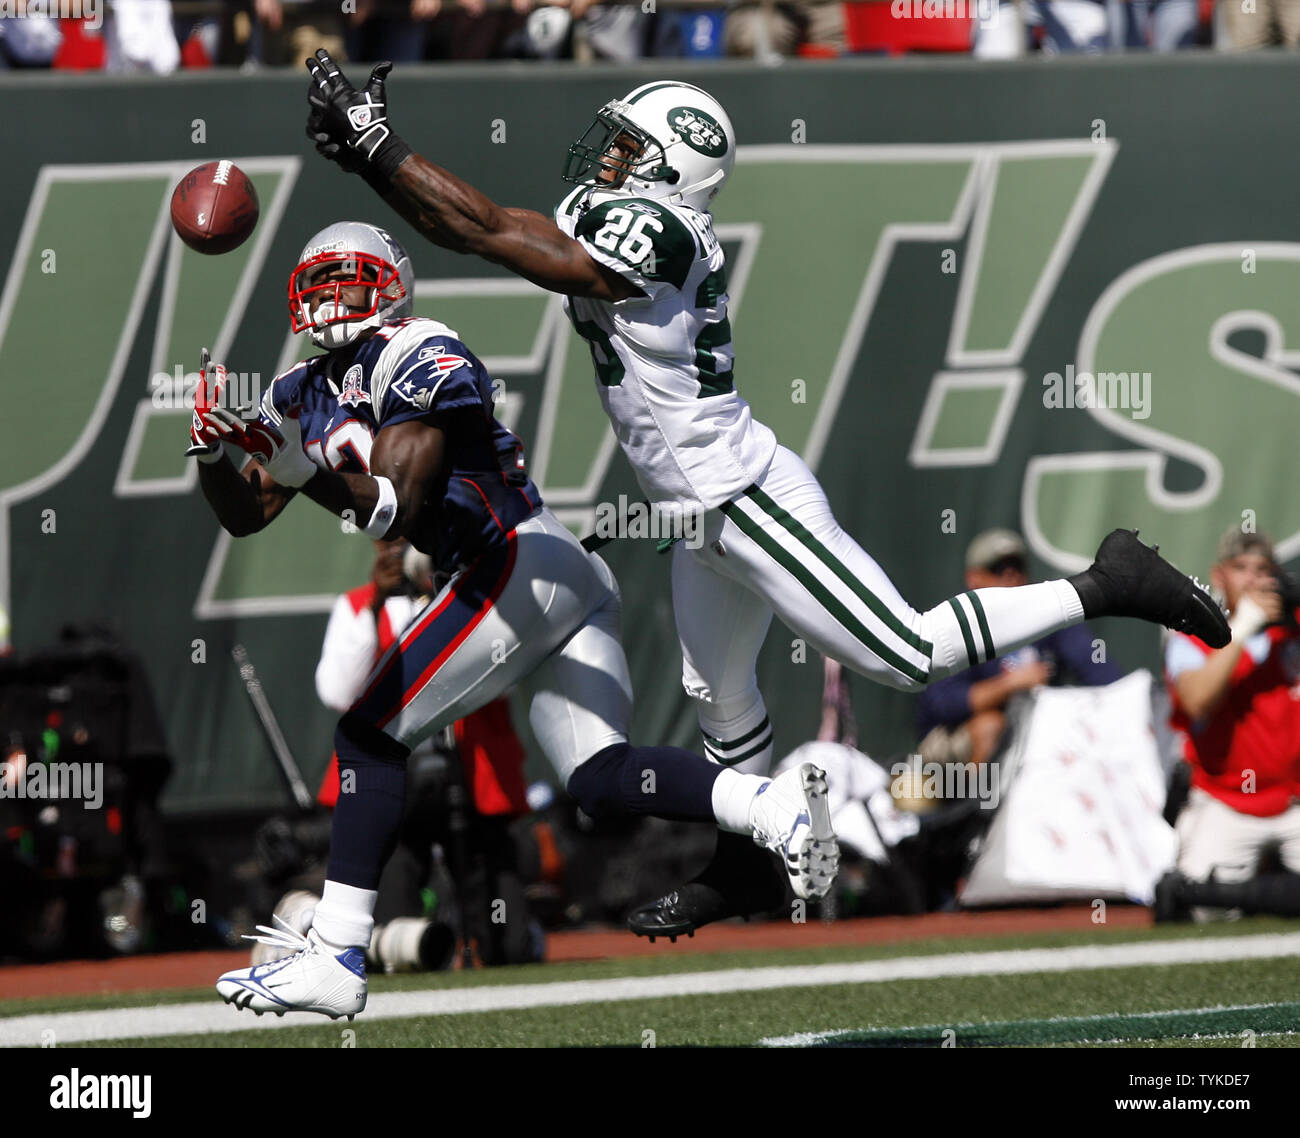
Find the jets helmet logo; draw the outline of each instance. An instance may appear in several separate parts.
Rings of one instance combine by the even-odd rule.
[[[687,107],[676,107],[669,112],[667,118],[670,125],[688,146],[707,157],[718,158],[726,153],[728,146],[726,135],[719,123],[710,115],[701,110]]]

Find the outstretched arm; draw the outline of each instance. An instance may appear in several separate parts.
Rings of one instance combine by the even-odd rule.
[[[391,64],[378,65],[363,92],[353,88],[324,49],[307,64],[312,76],[308,99],[311,106],[307,130],[322,155],[338,163],[346,170],[360,174],[404,218],[431,242],[456,252],[473,254],[505,267],[546,289],[568,295],[616,301],[640,295],[636,286],[592,258],[578,242],[564,234],[552,219],[534,211],[501,207],[462,179],[415,153],[390,129],[385,82]]]
[[[237,437],[243,435],[245,428],[237,414],[229,409],[226,395],[227,369],[221,364],[212,364],[207,347],[202,349],[199,382],[196,386],[187,455],[197,460],[201,490],[222,526],[234,536],[245,536],[265,528],[283,509],[295,494],[294,488],[276,483],[257,461],[240,457],[240,466],[233,466],[230,455],[241,456]],[[222,443],[228,439],[236,444],[228,449]]]
[[[407,536],[426,499],[439,491],[444,466],[445,436],[441,429],[413,418],[379,430],[371,453],[369,474],[344,473],[318,467],[303,450],[298,406],[290,407],[277,425],[257,419],[249,421],[207,394],[201,383],[191,435],[191,453],[200,460],[202,490],[225,528],[237,536],[255,532],[271,522],[297,490],[377,539]],[[248,455],[241,474],[225,460],[223,445]]]
[[[615,301],[639,295],[639,290],[626,279],[593,259],[577,241],[563,233],[551,218],[535,211],[501,207],[463,180],[414,153],[397,169],[390,188],[381,195],[404,219],[432,242],[456,252],[473,254],[500,265],[546,289],[568,295]]]

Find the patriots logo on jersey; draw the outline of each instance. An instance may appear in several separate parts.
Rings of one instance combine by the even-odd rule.
[[[344,376],[342,388],[338,396],[338,402],[340,406],[358,406],[363,402],[367,403],[371,402],[369,394],[363,387],[364,373],[361,364],[354,364],[347,371]]]
[[[415,380],[407,378],[393,385],[393,392],[410,404],[422,410],[428,409],[442,379],[460,367],[469,365],[469,359],[446,352],[444,346],[438,345],[433,347],[420,349],[416,359],[417,365],[430,364],[432,374],[422,378],[417,389]]]

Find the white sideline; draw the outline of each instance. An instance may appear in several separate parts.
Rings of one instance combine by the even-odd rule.
[[[1029,973],[1082,971],[1140,966],[1203,963],[1300,955],[1300,934],[1292,933],[1108,945],[918,956],[861,962],[706,971],[646,977],[483,986],[463,989],[374,993],[356,1024],[383,1019],[464,1014],[504,1010],[832,985]],[[215,995],[210,1001],[147,1007],[30,1015],[0,1019],[0,1046],[37,1046],[197,1034],[213,1034],[327,1024],[317,1015],[256,1016],[220,1002]]]
[[[1161,1020],[1179,1017],[1211,1017],[1227,1012],[1264,1010],[1276,1007],[1276,1003],[1219,1005],[1199,1008],[1165,1009],[1142,1012],[1112,1012],[1081,1016],[1040,1017],[1018,1021],[989,1024],[966,1023],[913,1025],[908,1027],[929,1029],[937,1034],[950,1030],[973,1027],[984,1029],[999,1026],[1107,1024],[1119,1018],[1157,1023]],[[875,1031],[889,1031],[889,1028],[848,1028],[761,1038],[757,1046],[805,1048],[844,1037],[861,1037]],[[1228,1031],[1200,1034],[1199,1038],[1225,1037],[1239,1033]],[[1271,1036],[1296,1033],[1282,1029],[1275,1031],[1257,1031],[1255,1035]]]

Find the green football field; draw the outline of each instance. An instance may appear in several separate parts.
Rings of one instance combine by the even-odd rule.
[[[1257,919],[1219,925],[917,941],[893,945],[679,955],[667,944],[658,956],[453,973],[372,977],[368,1008],[351,1023],[298,1015],[257,1017],[223,1005],[210,988],[109,996],[0,1001],[0,1045],[137,1047],[648,1047],[701,1046],[892,1047],[1285,1047],[1300,1044],[1300,922]]]

